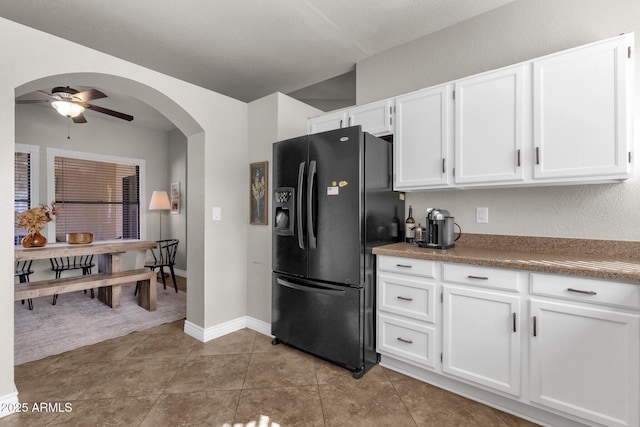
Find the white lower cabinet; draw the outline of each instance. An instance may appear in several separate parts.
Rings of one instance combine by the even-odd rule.
[[[436,262],[392,257],[378,257],[377,292],[377,351],[421,368],[436,369],[437,340],[436,317],[436,308],[439,297],[434,279]]]
[[[545,425],[640,426],[640,284],[609,281],[605,280],[386,256],[378,256],[377,323],[377,346],[384,366],[523,416]]]
[[[533,299],[529,303],[532,319],[530,345],[530,383],[531,401],[606,425],[619,426],[639,426],[638,414],[640,402],[639,389],[640,374],[639,363],[640,316],[602,309],[588,308],[569,303],[550,302]]]
[[[520,376],[521,358],[520,297],[496,292],[447,286],[443,286],[443,372],[516,396],[520,396]]]
[[[435,336],[436,334],[435,327],[431,325],[382,313],[378,315],[378,352],[395,356],[406,362],[420,367],[435,368]]]

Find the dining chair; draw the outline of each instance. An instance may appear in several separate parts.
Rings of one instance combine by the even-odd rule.
[[[177,284],[174,269],[175,262],[179,240],[177,239],[168,239],[157,241],[158,247],[150,250],[153,258],[145,263],[144,267],[149,268],[153,271],[159,268],[162,278],[164,289],[166,289],[166,284],[164,268],[168,267],[171,275],[176,293],[178,292]],[[138,285],[137,284],[134,294],[136,296],[138,289]]]
[[[91,270],[95,265],[93,262],[93,254],[87,255],[67,257],[62,257],[50,258],[51,266],[51,270],[55,272],[55,278],[59,280],[63,271],[78,270],[82,270],[83,275],[91,275]],[[53,295],[53,306],[57,303],[58,294]],[[95,296],[94,289],[90,289],[92,300]]]
[[[32,260],[26,260],[22,261],[17,261],[15,269],[14,278],[16,275],[19,279],[19,283],[25,283],[29,282],[29,276],[34,272],[31,268]],[[27,300],[28,302],[28,306],[29,310],[33,310],[33,303],[31,297]],[[22,304],[24,304],[24,300],[22,300]]]

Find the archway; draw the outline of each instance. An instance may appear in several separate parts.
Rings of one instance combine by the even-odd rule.
[[[112,88],[125,93],[147,104],[168,118],[185,136],[187,140],[187,163],[189,159],[190,154],[195,156],[195,160],[190,160],[196,164],[203,159],[202,153],[204,144],[204,130],[188,112],[165,94],[146,84],[132,79],[101,73],[68,73],[43,77],[21,85],[14,90],[16,97],[44,88],[58,86],[65,82],[73,82],[73,85],[82,86],[98,87],[106,90]],[[194,280],[189,282],[195,292],[187,293],[187,317],[189,321],[191,312],[203,312],[202,308],[193,309],[198,305],[202,305],[204,301],[196,295],[202,294],[202,290],[196,287],[203,287],[203,281],[197,279],[203,276],[202,266],[204,265],[203,251],[199,246],[201,242],[201,231],[204,227],[202,215],[190,215],[190,209],[187,209],[186,233],[187,237],[187,253],[194,254],[187,257],[187,271],[193,274]],[[202,203],[204,190],[201,180],[195,179],[186,194],[187,206],[194,206],[196,210]],[[201,323],[197,318],[192,322]],[[190,176],[187,172],[187,183]]]

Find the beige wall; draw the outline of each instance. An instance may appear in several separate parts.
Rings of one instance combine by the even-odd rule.
[[[16,143],[39,146],[39,162],[38,181],[39,199],[33,201],[35,205],[50,202],[47,195],[47,147],[57,149],[85,153],[109,155],[144,160],[145,182],[146,186],[141,189],[141,238],[155,240],[158,235],[158,213],[146,210],[153,189],[168,188],[168,175],[166,165],[168,161],[167,149],[168,143],[168,136],[167,132],[142,127],[103,119],[97,114],[87,113],[88,120],[87,124],[67,126],[67,120],[61,118],[52,108],[39,105],[16,105],[16,118],[15,139]],[[49,262],[37,262],[32,280],[52,275]],[[123,256],[123,268],[132,268],[135,264],[135,253]],[[163,222],[164,233],[170,228]]]
[[[268,160],[269,164],[269,190],[273,190],[272,171],[272,144],[277,141],[306,134],[306,119],[322,112],[281,93],[276,93],[249,103],[249,118],[248,122],[249,138],[249,154],[248,163]],[[268,194],[269,200],[269,217],[268,226],[248,224],[247,238],[247,272],[248,276],[247,289],[247,315],[253,318],[267,323],[271,323],[271,247],[272,225],[271,212],[272,208],[271,194]],[[248,187],[249,172],[247,166],[246,182]],[[248,223],[248,212],[245,218]]]
[[[523,61],[547,54],[629,32],[640,34],[640,2],[636,0],[518,0],[503,7],[421,39],[390,50],[357,64],[357,103],[362,104]],[[407,193],[407,204],[413,204],[415,220],[423,222],[428,206],[448,209],[465,232],[477,233],[627,240],[640,240],[640,179],[636,178],[621,184],[507,189],[474,190]],[[635,57],[635,142],[639,140],[640,90],[640,50],[636,41]],[[489,224],[475,224],[475,208],[489,206]],[[636,159],[636,170],[640,169]]]
[[[15,97],[36,89],[38,85],[46,83],[46,87],[53,87],[51,76],[69,75],[77,85],[96,86],[107,89],[114,84],[121,90],[151,105],[171,120],[188,138],[187,148],[189,167],[187,178],[189,183],[188,204],[188,251],[187,270],[199,286],[191,286],[187,298],[187,320],[199,327],[206,328],[246,315],[246,222],[242,219],[247,208],[245,177],[247,154],[247,104],[136,65],[0,18],[0,49],[3,53],[0,63],[0,171],[7,185],[0,186],[0,199],[13,200],[13,155],[15,142]],[[13,288],[0,285],[0,401],[14,398],[13,357]],[[0,245],[0,273],[7,284],[13,280],[13,249],[12,240],[14,225],[13,207],[11,203],[0,204],[0,236],[4,236],[4,244]],[[223,207],[223,222],[211,223],[211,209],[215,205]]]
[[[187,141],[185,136],[179,130],[175,130],[169,133],[167,161],[168,182],[162,188],[166,188],[170,196],[170,184],[177,181],[180,185],[180,209],[179,214],[168,214],[168,224],[169,226],[168,237],[179,239],[179,244],[176,259],[176,269],[181,270],[180,274],[187,275],[187,255],[186,251],[187,243],[186,201],[187,187],[186,175],[187,161]]]

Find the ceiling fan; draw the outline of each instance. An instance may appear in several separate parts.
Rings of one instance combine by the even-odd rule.
[[[81,92],[68,86],[66,87],[56,87],[52,89],[51,93],[41,90],[37,90],[53,99],[39,100],[16,100],[16,104],[25,104],[50,103],[57,112],[62,115],[71,118],[74,123],[86,123],[87,121],[83,114],[86,108],[88,109],[128,121],[133,121],[133,116],[88,103],[89,101],[108,97],[107,95],[96,89],[90,89]]]

